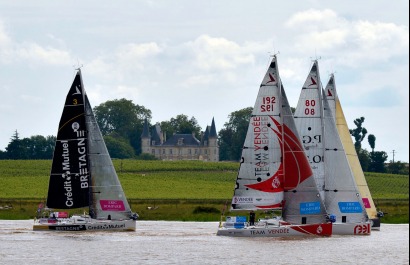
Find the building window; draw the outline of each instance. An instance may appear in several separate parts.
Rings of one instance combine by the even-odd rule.
[[[178,140],[178,144],[179,146],[183,145],[184,141],[184,138],[179,138]]]
[[[163,153],[165,156],[166,152],[165,154],[165,149],[163,149]]]
[[[192,154],[191,149],[188,149],[188,154],[191,155]]]
[[[198,153],[198,149],[195,149],[195,155],[199,154]]]
[[[155,155],[155,149],[152,149],[152,154]]]
[[[173,150],[171,149],[169,149],[169,154],[173,155],[171,154],[173,154]]]

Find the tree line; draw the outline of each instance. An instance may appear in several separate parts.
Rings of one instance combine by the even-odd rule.
[[[144,159],[155,159],[151,154],[141,154],[141,136],[145,120],[147,120],[151,130],[156,124],[151,124],[152,112],[143,106],[135,104],[131,101],[123,98],[107,101],[93,108],[97,122],[104,137],[105,142],[112,158],[125,159],[129,158]],[[367,135],[368,131],[362,126],[366,118],[360,117],[354,121],[356,128],[350,130],[363,171],[400,174],[409,174],[406,164],[400,161],[392,161],[386,166],[388,156],[385,151],[375,151],[376,137],[372,134]],[[228,120],[218,134],[218,140],[220,148],[220,161],[239,161],[253,108],[249,107],[233,112],[228,116]],[[0,150],[0,159],[52,159],[56,136],[50,136],[45,137],[38,135],[21,139],[16,130],[4,152]],[[194,133],[199,140],[202,129],[195,118],[180,114],[167,121],[163,121],[158,123],[165,134],[171,136],[175,133]],[[362,143],[366,138],[372,150],[370,151],[362,148]]]

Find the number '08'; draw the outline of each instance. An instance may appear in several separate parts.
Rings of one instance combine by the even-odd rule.
[[[314,108],[316,104],[316,101],[314,100],[305,100],[305,107],[306,105],[305,112],[304,110],[305,115],[315,115],[315,110]]]

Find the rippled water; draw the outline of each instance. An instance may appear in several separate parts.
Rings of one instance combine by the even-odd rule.
[[[378,264],[409,264],[409,224],[395,225],[382,224],[381,231],[372,231],[372,236],[333,236],[329,238],[302,238],[296,239],[264,238],[240,238],[220,237],[215,235],[218,226],[217,222],[176,222],[154,221],[137,221],[137,232],[84,232],[80,233],[32,231],[32,220],[14,221],[0,220],[0,264],[158,264],[230,264],[234,265],[251,264],[365,264],[369,265]]]

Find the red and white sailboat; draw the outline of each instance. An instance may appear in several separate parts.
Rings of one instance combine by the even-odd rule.
[[[231,211],[258,211],[281,210],[281,216],[256,220],[255,223],[247,221],[245,216],[228,216],[225,222],[221,223],[216,235],[225,236],[258,237],[328,236],[332,235],[332,224],[326,221],[326,214],[323,201],[318,191],[314,177],[295,126],[291,110],[279,76],[276,56],[273,56],[272,60],[260,86],[244,143],[241,160],[231,205]]]

